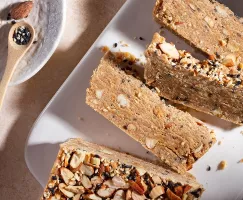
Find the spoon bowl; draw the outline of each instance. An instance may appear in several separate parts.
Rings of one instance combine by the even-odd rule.
[[[0,84],[0,109],[1,109],[3,102],[7,89],[7,87],[18,64],[21,59],[29,49],[30,47],[33,43],[35,36],[35,31],[33,27],[29,24],[25,22],[18,22],[12,26],[9,32],[8,41],[8,57],[6,66],[4,74]],[[19,27],[23,27],[25,28],[29,31],[30,35],[30,36],[29,40],[25,43],[20,43],[25,39],[21,39],[19,36],[18,38],[18,42],[14,36],[18,33],[17,31]],[[23,35],[28,33],[24,32]]]

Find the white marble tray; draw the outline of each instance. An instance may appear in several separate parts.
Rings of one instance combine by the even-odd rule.
[[[102,45],[107,45],[112,48],[113,44],[122,40],[130,45],[130,47],[122,47],[121,50],[126,51],[130,51],[140,58],[140,54],[144,52],[146,46],[150,41],[154,32],[159,30],[159,26],[152,20],[152,9],[156,0],[128,0],[103,32],[84,57],[45,109],[33,127],[26,145],[26,162],[31,172],[43,187],[46,184],[50,171],[59,148],[59,144],[70,138],[79,137],[101,144],[116,148],[143,157],[148,157],[152,159],[141,146],[85,104],[85,91],[89,84],[89,80],[93,70],[96,68],[102,55],[99,49]],[[240,133],[243,128],[237,127],[230,123],[214,117],[200,113],[196,113],[192,111],[192,113],[200,119],[205,120],[210,128],[214,128],[216,132],[218,140],[223,142],[220,146],[216,144],[205,156],[196,163],[191,171],[204,186],[206,190],[203,196],[203,200],[242,200],[243,196],[243,164],[236,163],[243,158],[243,137]],[[217,171],[217,164],[224,159],[228,162],[228,167],[222,171]],[[167,31],[164,35],[172,41],[179,40]],[[192,49],[181,41],[176,45],[180,48]],[[144,41],[138,40],[134,40],[134,36],[146,38]],[[211,171],[206,170],[208,166],[211,166]],[[238,3],[238,1],[227,1],[233,3]]]

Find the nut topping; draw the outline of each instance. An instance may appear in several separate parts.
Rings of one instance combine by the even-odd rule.
[[[73,154],[70,162],[70,166],[74,169],[75,169],[80,166],[80,164],[84,161],[85,155],[86,154],[82,153],[78,154],[77,152]]]
[[[163,199],[180,200],[188,197],[192,194],[191,190],[194,192],[201,189],[199,188],[193,188],[189,185],[184,185],[168,180],[157,175],[153,174],[140,167],[137,168],[129,163],[123,163],[119,160],[112,160],[109,158],[103,158],[99,155],[99,151],[95,154],[80,150],[73,150],[73,152],[66,150],[58,157],[58,168],[52,176],[47,185],[42,200],[63,200],[67,199],[78,200],[82,199],[98,200],[106,199],[115,200],[133,200],[156,199]],[[68,163],[64,163],[67,155]],[[171,184],[167,183],[170,181]]]
[[[92,176],[94,173],[94,168],[90,166],[83,164],[82,164],[80,168],[80,171],[84,174],[88,176]]]
[[[178,51],[175,47],[175,46],[169,43],[165,43],[167,42],[160,44],[159,46],[162,52],[163,52],[169,56],[173,59],[179,59],[180,56]]]
[[[125,200],[125,192],[122,190],[118,190],[115,194],[113,198],[113,200]]]
[[[165,193],[164,187],[162,186],[157,186],[153,188],[149,195],[152,199],[155,199],[161,195]]]
[[[120,107],[125,108],[125,107],[129,107],[129,101],[125,95],[121,94],[119,94],[117,98],[117,101]]]
[[[102,188],[98,190],[97,193],[100,197],[106,198],[111,197],[114,192],[115,192],[115,189],[113,188]]]
[[[31,1],[24,1],[26,2],[19,3],[11,9],[10,14],[11,18],[17,20],[22,19],[28,17],[28,16],[30,13],[33,7],[33,2]]]
[[[234,54],[230,54],[226,56],[222,62],[222,64],[223,64],[227,67],[232,67],[236,65],[236,56]]]
[[[145,143],[147,147],[147,148],[152,149],[155,147],[158,142],[158,140],[150,138],[146,138]]]
[[[67,197],[72,198],[74,195],[74,193],[69,191],[65,189],[66,185],[64,183],[60,183],[62,184],[59,184],[59,190]]]
[[[87,189],[93,188],[92,187],[92,186],[91,182],[87,176],[85,175],[83,175],[82,178],[81,182],[83,186]]]
[[[61,175],[64,181],[67,185],[70,184],[71,179],[75,176],[74,175],[69,169],[63,167],[61,168],[60,169]]]

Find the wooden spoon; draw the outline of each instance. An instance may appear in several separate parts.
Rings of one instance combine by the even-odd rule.
[[[8,38],[8,57],[6,66],[5,71],[0,84],[0,109],[1,109],[3,102],[7,89],[7,87],[18,64],[21,59],[25,54],[33,43],[35,36],[35,31],[33,27],[29,24],[25,22],[19,22],[17,23],[11,27]],[[27,44],[23,45],[18,44],[14,41],[13,37],[16,29],[20,27],[22,27],[20,26],[26,27],[30,33],[31,35],[31,37]]]

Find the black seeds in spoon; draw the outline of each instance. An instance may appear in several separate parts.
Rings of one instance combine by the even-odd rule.
[[[27,30],[29,29],[23,26],[21,26],[17,28],[14,32],[13,36],[13,40],[16,44],[21,45],[27,45],[29,42],[31,38],[31,34],[29,30]]]

